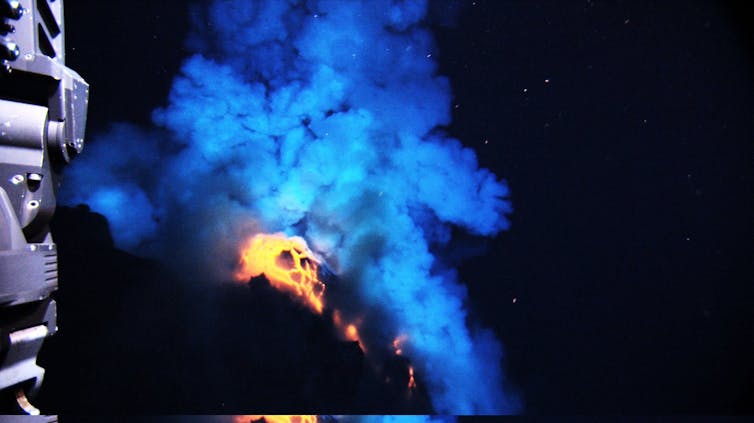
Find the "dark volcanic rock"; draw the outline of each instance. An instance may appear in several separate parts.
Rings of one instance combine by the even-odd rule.
[[[56,293],[59,333],[44,343],[39,362],[48,372],[36,404],[47,413],[75,414],[120,413],[134,414],[195,413],[215,414],[278,413],[312,413],[419,412],[429,410],[428,401],[405,397],[405,381],[390,385],[367,361],[357,343],[342,340],[333,326],[328,310],[321,316],[272,287],[262,276],[245,283],[208,281],[200,284],[186,282],[156,262],[114,249],[106,220],[84,207],[60,207],[51,226],[59,249],[60,287]],[[406,375],[406,363],[394,372]]]

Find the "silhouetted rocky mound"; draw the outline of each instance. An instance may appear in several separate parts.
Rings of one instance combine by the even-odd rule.
[[[341,340],[327,314],[319,315],[271,287],[264,278],[256,278],[247,284],[212,281],[193,285],[166,271],[156,260],[140,258],[114,248],[106,219],[84,207],[60,207],[51,226],[59,250],[60,286],[57,292],[59,333],[47,341],[40,355],[40,364],[47,369],[46,379],[36,404],[48,413],[75,414],[117,413],[203,413],[207,414],[280,413],[394,413],[431,411],[425,392],[420,389],[409,395],[406,390],[408,364],[403,357],[388,358],[386,363],[368,363],[357,343]]]

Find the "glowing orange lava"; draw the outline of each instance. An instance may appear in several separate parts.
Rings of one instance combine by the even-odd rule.
[[[319,262],[314,254],[308,247],[305,240],[299,237],[287,237],[281,233],[275,234],[257,234],[252,237],[241,247],[239,267],[235,274],[235,279],[246,283],[249,279],[263,274],[274,288],[287,292],[303,301],[318,314],[322,314],[324,306],[324,300],[325,284],[318,279],[318,270]],[[361,321],[351,322],[344,322],[338,310],[334,310],[332,316],[335,325],[347,340],[358,342],[362,351],[367,352],[361,339],[358,326]]]
[[[237,416],[234,416],[234,423],[243,423],[256,422],[262,420],[268,423],[315,423],[319,420],[316,415],[241,415]]]
[[[403,349],[402,351],[402,346],[405,342],[408,336],[404,335],[400,335],[394,339],[392,344],[394,351],[396,355],[402,355]]]
[[[403,346],[407,339],[408,339],[407,335],[403,334],[396,337],[392,342],[392,346],[396,355],[402,355],[403,351]],[[413,391],[416,387],[416,383],[414,375],[414,370],[412,366],[409,366],[408,370],[409,372],[409,376],[408,387],[409,391]]]
[[[240,254],[240,268],[235,274],[235,278],[242,282],[247,282],[251,278],[264,274],[274,288],[287,292],[301,299],[316,312],[321,314],[323,309],[323,296],[325,289],[325,284],[320,281],[317,274],[318,264],[313,253],[308,247],[304,239],[297,237],[287,237],[281,233],[275,234],[257,234],[252,237],[242,246]]]
[[[358,327],[353,323],[345,323],[342,318],[338,310],[334,310],[332,315],[335,326],[340,329],[343,333],[346,339],[358,342],[359,346],[362,351],[366,352],[364,345],[359,335]]]

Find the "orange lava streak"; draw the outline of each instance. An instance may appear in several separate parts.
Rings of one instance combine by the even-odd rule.
[[[407,335],[403,334],[396,337],[392,342],[392,346],[396,355],[402,355],[403,351],[403,346],[407,339],[408,339]],[[413,366],[409,366],[408,370],[409,376],[408,387],[409,391],[413,391],[416,387],[416,383],[414,375],[414,370]]]
[[[263,419],[266,423],[315,423],[319,420],[316,415],[241,415],[237,416],[234,416],[234,423],[243,423],[256,422]]]
[[[240,268],[235,274],[235,279],[246,283],[250,278],[264,274],[274,288],[287,292],[301,299],[316,312],[321,314],[323,309],[323,297],[325,286],[318,278],[317,272],[318,264],[313,253],[307,246],[305,240],[299,237],[287,237],[281,233],[275,234],[257,234],[252,237],[242,246],[240,254]]]

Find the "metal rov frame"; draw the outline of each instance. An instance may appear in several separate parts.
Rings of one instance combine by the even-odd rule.
[[[88,84],[75,72],[65,66],[63,0],[0,0],[0,402],[12,405],[10,411],[0,407],[0,413],[40,414],[28,401],[27,396],[33,396],[40,387],[45,371],[35,363],[44,339],[56,332],[56,303],[50,296],[57,288],[57,252],[49,230],[49,222],[55,210],[55,199],[61,169],[82,151],[88,99]]]

